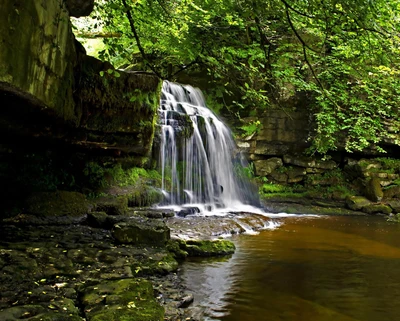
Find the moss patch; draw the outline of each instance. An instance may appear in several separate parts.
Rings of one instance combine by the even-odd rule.
[[[88,211],[88,203],[85,196],[81,193],[65,191],[58,191],[54,192],[40,192],[32,194],[26,201],[26,211],[31,214],[43,216],[81,216],[85,215]]]
[[[185,242],[181,242],[180,248],[187,252],[189,256],[197,256],[204,257],[226,255],[233,254],[235,250],[235,245],[231,241],[227,240],[190,240]]]
[[[122,280],[105,282],[89,287],[85,289],[82,302],[84,306],[84,310],[88,320],[97,321],[108,321],[112,320],[127,321],[162,321],[164,317],[164,310],[156,301],[154,297],[154,292],[151,284],[148,280],[134,279],[124,279]]]

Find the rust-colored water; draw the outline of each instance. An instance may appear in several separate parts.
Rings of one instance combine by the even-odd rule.
[[[195,293],[195,303],[192,309],[199,320],[248,321],[258,320],[317,321],[365,321],[400,320],[400,224],[388,223],[381,217],[331,217],[284,218],[282,225],[276,229],[264,231],[255,236],[240,236],[234,240],[237,246],[237,252],[230,258],[217,260],[195,261],[185,263],[183,270],[188,287]]]

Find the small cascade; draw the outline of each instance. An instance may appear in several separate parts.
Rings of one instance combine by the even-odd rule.
[[[163,81],[162,95],[159,109],[161,130],[160,155],[160,163],[162,171],[162,188],[165,198],[165,205],[186,208],[187,214],[204,213],[213,213],[235,211],[261,212],[252,206],[258,206],[258,197],[257,192],[244,175],[240,158],[234,156],[236,148],[231,132],[227,126],[207,107],[201,91],[194,87]]]

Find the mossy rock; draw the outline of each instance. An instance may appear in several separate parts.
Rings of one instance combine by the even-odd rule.
[[[25,209],[27,213],[42,216],[83,216],[88,212],[89,204],[83,194],[77,192],[63,191],[57,191],[55,192],[42,192],[34,193],[26,200],[25,205],[26,203]]]
[[[119,195],[121,196],[112,196],[102,197],[95,200],[95,210],[98,212],[104,212],[109,215],[124,215],[127,213],[128,209],[128,197],[124,195]]]
[[[380,181],[378,178],[374,177],[367,181],[366,188],[366,194],[367,198],[374,202],[378,202],[382,200],[384,194],[381,186]]]
[[[375,214],[377,213],[388,214],[392,213],[392,209],[390,206],[383,204],[370,204],[368,205],[363,207],[362,210],[363,211],[369,214]]]
[[[178,268],[178,263],[171,253],[159,253],[146,260],[140,260],[138,263],[131,266],[132,271],[133,275],[137,276],[152,275],[165,275],[169,273],[176,272]]]
[[[388,202],[389,205],[392,209],[394,213],[400,213],[400,200],[392,201]]]
[[[107,222],[108,214],[105,212],[90,212],[92,213],[88,213],[87,220],[88,225],[92,227],[99,228],[107,228]]]
[[[352,210],[358,211],[359,210],[360,210],[366,206],[370,205],[371,203],[371,201],[364,197],[360,196],[352,196],[348,198],[347,197],[346,202],[347,206]]]
[[[181,248],[188,253],[188,256],[206,257],[215,256],[227,255],[235,253],[235,245],[231,241],[225,240],[190,240],[181,244]]]
[[[164,318],[164,309],[156,302],[152,285],[150,281],[139,279],[124,279],[120,280],[104,282],[87,288],[84,290],[82,302],[85,310],[86,316],[89,321],[109,321],[113,320],[124,321],[162,321]]]
[[[55,310],[53,311],[47,309],[42,306],[38,305],[24,305],[3,309],[0,312],[0,320],[5,321],[29,320],[32,321],[80,321],[83,319],[78,315],[77,310],[73,311],[66,311],[62,308],[59,312],[56,305],[51,307]]]
[[[126,222],[119,223],[114,226],[112,230],[112,234],[115,239],[120,243],[140,245],[165,246],[167,242],[170,238],[170,229],[166,225],[164,221],[158,220],[147,219],[142,217],[135,217]]]
[[[163,198],[163,196],[161,192],[153,187],[144,185],[134,191],[128,194],[128,203],[130,207],[142,207],[151,206],[155,204],[160,202]]]

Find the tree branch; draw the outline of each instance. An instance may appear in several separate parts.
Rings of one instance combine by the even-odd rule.
[[[122,0],[122,2],[125,8],[127,17],[130,25],[130,27],[135,39],[139,50],[144,60],[150,62],[147,58],[147,56],[141,44],[135,25],[131,12],[130,8],[127,4],[126,0]],[[153,71],[155,75],[162,79],[163,78],[160,73],[156,70],[154,66],[153,66],[149,63],[149,68]]]

